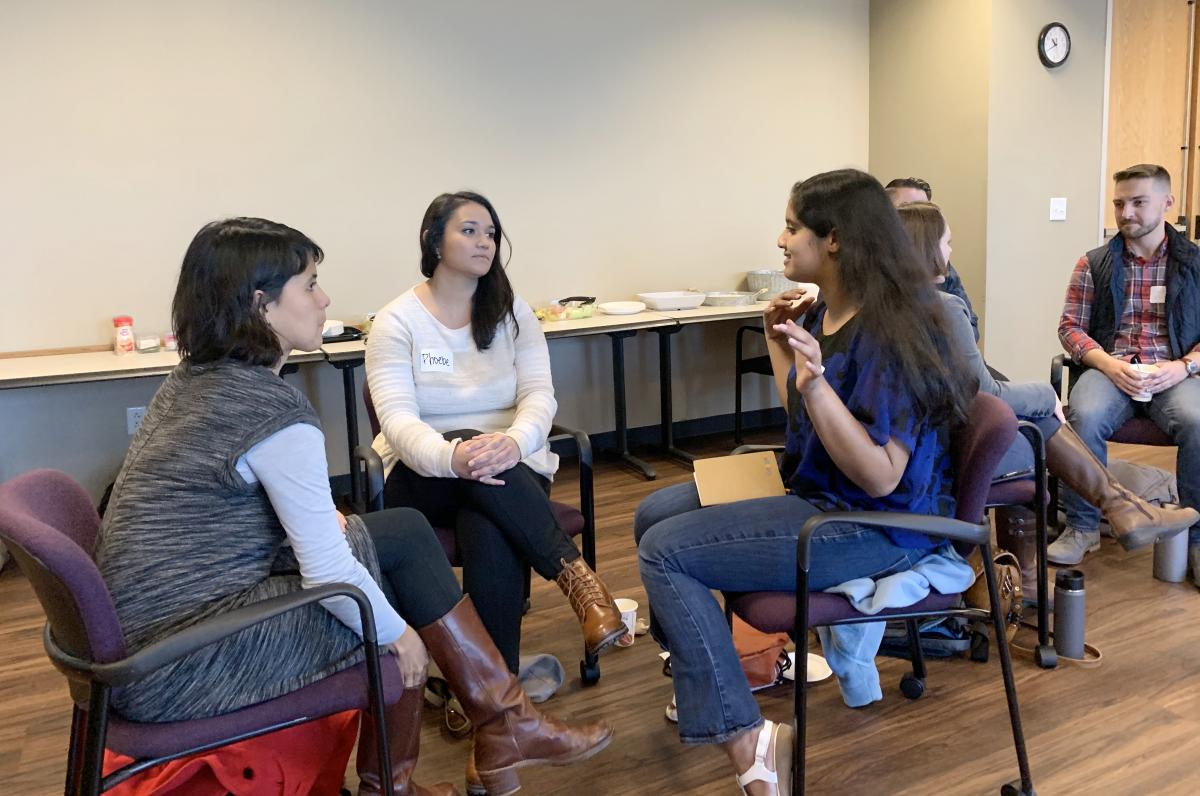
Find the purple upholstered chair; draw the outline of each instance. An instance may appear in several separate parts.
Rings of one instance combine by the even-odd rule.
[[[111,596],[91,557],[100,521],[85,491],[65,473],[35,469],[0,486],[0,536],[30,582],[47,616],[43,643],[53,664],[67,677],[74,705],[64,793],[96,795],[144,770],[172,760],[344,711],[374,706],[386,793],[392,793],[383,705],[396,702],[403,687],[397,667],[379,665],[374,618],[365,594],[350,584],[331,584],[259,602],[207,620],[129,655]],[[160,723],[140,723],[125,719],[109,705],[113,691],[211,643],[284,612],[332,596],[348,596],[359,605],[365,642],[366,662],[284,696],[223,715],[203,719]],[[134,763],[102,777],[104,748],[134,758]]]
[[[870,616],[859,613],[840,595],[807,592],[811,536],[824,524],[849,521],[860,525],[909,529],[953,541],[964,553],[978,545],[986,562],[993,559],[989,527],[985,517],[993,472],[1017,433],[1017,421],[1010,408],[999,399],[982,393],[974,398],[966,426],[955,435],[952,444],[955,478],[956,518],[884,512],[827,512],[810,518],[801,529],[797,547],[797,593],[763,592],[726,595],[729,608],[746,622],[764,632],[791,632],[801,653],[810,627],[900,619],[906,621],[913,658],[913,674],[906,674],[900,687],[912,699],[923,691],[925,672],[916,633],[917,618],[952,615],[991,621],[996,639],[1005,638],[1004,619],[994,610],[956,608],[962,595],[943,595],[933,592],[925,599],[909,608],[885,610]],[[998,646],[1020,776],[1019,780],[1003,785],[1002,794],[1028,796],[1034,793],[1023,736],[1008,645],[999,642]],[[804,794],[807,675],[807,654],[798,654],[795,695],[796,726],[793,781],[793,794]],[[992,567],[984,567],[992,607],[999,605],[998,587]]]
[[[597,571],[595,544],[595,526],[593,460],[590,439],[584,432],[556,425],[551,428],[550,440],[573,439],[578,454],[580,509],[551,499],[551,508],[560,527],[571,537],[582,535],[582,556],[593,571]],[[384,508],[384,477],[381,459],[369,445],[359,445],[350,466],[366,472],[357,479],[361,492],[351,497],[358,512],[377,511]],[[461,566],[455,529],[436,525],[434,530],[452,566]],[[583,685],[593,685],[601,678],[598,657],[585,651],[579,666]],[[364,379],[362,396],[373,438],[380,433],[381,428],[371,395],[369,383]],[[526,571],[525,592],[527,600],[530,592],[530,572]]]

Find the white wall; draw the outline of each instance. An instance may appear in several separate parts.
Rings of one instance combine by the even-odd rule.
[[[1069,273],[1080,256],[1099,242],[1103,137],[1103,110],[1107,4],[1101,0],[1005,0],[993,3],[993,37],[989,101],[987,215],[987,361],[1014,380],[1047,380],[1050,358],[1061,351],[1056,333]],[[1048,71],[1037,59],[1035,46],[1040,29],[1050,20],[1065,23],[1072,36],[1072,54],[1064,66]],[[1048,222],[1049,198],[1068,198],[1068,221]]]
[[[985,262],[987,241],[986,208],[988,153],[988,83],[991,54],[991,0],[875,0],[871,3],[870,130],[870,169],[884,184],[892,178],[914,176],[926,179],[934,189],[933,200],[941,207],[951,227],[953,242],[952,264],[961,276],[983,330],[986,320]]]
[[[790,183],[815,171],[867,162],[868,2],[628,0],[589,5],[548,2],[214,2],[199,4],[50,0],[0,7],[0,175],[0,216],[6,288],[0,295],[0,352],[105,342],[112,314],[130,313],[143,331],[164,330],[180,257],[194,231],[208,220],[234,214],[262,215],[299,227],[327,249],[322,281],[334,300],[330,317],[355,317],[376,308],[418,279],[416,232],[423,208],[436,193],[469,186],[494,199],[515,245],[510,271],[518,291],[533,302],[576,292],[621,299],[641,290],[734,288],[745,270],[779,264],[774,245]],[[69,470],[86,481],[121,458],[125,406],[153,390],[147,382],[0,392],[0,478],[74,454]],[[731,412],[733,323],[680,334],[677,345],[676,418],[683,419]],[[595,432],[612,428],[608,343],[606,339],[551,344],[562,420]],[[657,351],[651,336],[629,344],[630,424],[657,420]],[[310,376],[330,437],[331,469],[343,472],[339,377],[327,367]],[[764,379],[748,398],[749,407],[766,405],[771,396]]]

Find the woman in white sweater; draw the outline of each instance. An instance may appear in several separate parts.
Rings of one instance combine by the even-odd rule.
[[[491,203],[479,194],[462,192],[437,196],[426,211],[420,230],[421,272],[428,279],[399,296],[377,313],[366,349],[366,372],[382,431],[372,445],[385,462],[385,505],[417,507],[436,525],[455,528],[463,569],[464,590],[473,597],[484,623],[512,671],[517,671],[525,573],[529,567],[560,586],[580,619],[588,651],[596,654],[610,647],[625,630],[609,592],[556,521],[549,500],[549,488],[559,460],[549,447],[548,436],[556,409],[546,340],[529,305],[515,296],[500,259],[501,223]]]

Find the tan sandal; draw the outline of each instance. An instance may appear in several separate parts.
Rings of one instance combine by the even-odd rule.
[[[755,781],[760,781],[774,786],[776,796],[790,796],[792,792],[792,727],[788,724],[777,724],[765,719],[758,736],[753,764],[744,772],[736,776],[736,781],[743,796],[747,796],[746,786]],[[774,770],[768,769],[766,765],[767,755],[774,741],[774,751],[773,756]]]

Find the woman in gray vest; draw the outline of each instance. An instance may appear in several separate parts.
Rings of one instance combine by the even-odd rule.
[[[157,392],[124,460],[100,534],[97,563],[110,589],[130,653],[197,622],[270,597],[331,582],[349,582],[363,589],[373,606],[380,644],[393,654],[407,690],[386,716],[397,794],[456,793],[445,783],[427,791],[409,781],[417,757],[422,689],[429,656],[437,662],[476,727],[476,763],[490,794],[505,794],[518,789],[517,767],[550,762],[559,764],[587,758],[608,744],[613,730],[602,722],[569,727],[534,710],[481,624],[469,598],[464,597],[428,522],[416,510],[398,509],[346,519],[335,510],[329,490],[324,441],[317,416],[305,396],[278,376],[288,351],[319,349],[328,298],[317,283],[316,268],[324,253],[311,239],[289,227],[261,219],[241,218],[211,223],[199,231],[184,258],[171,313],[182,360]],[[272,619],[184,658],[121,690],[113,699],[121,713],[138,721],[168,721],[217,715],[288,693],[362,661],[361,628],[353,602],[339,597]],[[363,717],[357,763],[361,793],[381,792],[373,720]]]

